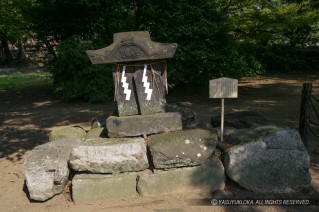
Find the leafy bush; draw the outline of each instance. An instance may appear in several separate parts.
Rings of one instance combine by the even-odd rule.
[[[300,73],[305,70],[306,64],[305,60],[302,55],[296,51],[296,49],[288,45],[284,44],[274,44],[268,48],[266,48],[260,57],[260,61],[263,63],[266,68],[268,73]]]
[[[259,75],[265,73],[265,69],[258,57],[259,56],[258,51],[258,50],[255,45],[248,43],[234,43],[234,44],[230,50],[230,53],[226,56],[226,60],[223,64],[222,63],[224,72],[223,71],[222,76],[226,76],[236,78],[238,78],[246,76],[254,76]]]
[[[174,58],[169,61],[168,69],[169,79],[170,83],[175,86],[189,86],[194,85],[199,86],[207,83],[210,78],[219,75],[221,62],[226,56],[225,52],[229,45],[229,37],[227,34],[227,26],[224,15],[216,10],[216,4],[212,1],[200,0],[196,1],[188,0],[181,0],[171,1],[167,0],[159,1],[152,0],[141,9],[136,20],[142,28],[150,31],[153,40],[160,42],[173,42],[179,44]]]
[[[226,14],[217,10],[217,7],[214,1],[198,0],[199,1],[185,0],[178,0],[172,1],[166,0],[160,1],[153,1],[140,10],[140,22],[141,26],[150,31],[153,39],[160,42],[174,42],[179,44],[174,58],[169,60],[168,71],[170,84],[177,86],[207,86],[210,79],[223,76],[237,78],[243,76],[260,74],[263,73],[263,67],[257,59],[257,53],[252,45],[246,45],[236,44],[228,33],[229,31]]]
[[[220,77],[228,77],[237,78],[245,76],[251,76],[265,73],[265,70],[270,71],[289,73],[299,70],[303,67],[303,61],[293,49],[284,45],[273,45],[269,48],[260,48],[256,44],[234,40],[231,36],[226,13],[219,10],[214,1],[199,0],[195,1],[191,0],[165,0],[161,1],[150,0],[139,4],[129,4],[125,1],[108,5],[108,9],[102,12],[105,22],[99,23],[99,33],[93,34],[102,45],[98,45],[94,42],[75,36],[64,41],[59,47],[57,60],[52,62],[50,68],[54,80],[53,84],[55,93],[59,98],[69,101],[79,99],[93,102],[111,100],[113,93],[113,82],[111,70],[109,65],[92,65],[84,51],[90,49],[97,49],[111,43],[113,32],[137,30],[148,30],[151,34],[152,40],[165,43],[173,42],[179,44],[174,58],[168,61],[169,83],[176,87],[207,87],[210,79]],[[110,39],[106,42],[101,39]]]
[[[83,100],[91,102],[98,102],[111,100],[113,96],[113,84],[112,73],[109,66],[105,65],[92,65],[88,57],[85,53],[86,50],[99,48],[94,45],[92,41],[82,39],[78,36],[73,36],[59,45],[57,52],[57,59],[50,62],[49,70],[52,74],[53,80],[53,87],[55,95],[59,98],[66,101],[77,100]]]

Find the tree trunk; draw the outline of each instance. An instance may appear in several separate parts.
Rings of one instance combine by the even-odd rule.
[[[18,40],[18,47],[19,51],[17,55],[17,61],[24,61],[25,59],[25,55],[24,48],[22,44],[22,41],[20,40]]]
[[[0,29],[0,34],[1,44],[3,49],[6,56],[6,62],[7,64],[11,64],[13,62],[13,58],[11,53],[9,49],[7,36],[5,31],[4,29]]]
[[[46,46],[48,49],[49,54],[51,54],[54,58],[56,61],[57,57],[57,56],[52,46],[48,40],[47,40],[45,36],[41,36],[40,38]]]

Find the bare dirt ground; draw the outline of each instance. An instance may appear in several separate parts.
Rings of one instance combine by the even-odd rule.
[[[53,98],[48,86],[39,86],[32,89],[19,90],[15,89],[7,90],[0,90],[0,211],[288,211],[318,211],[317,206],[305,206],[285,207],[276,205],[268,206],[211,206],[208,201],[199,204],[199,200],[213,198],[198,194],[185,194],[155,197],[141,197],[112,201],[108,201],[85,204],[75,204],[69,201],[61,194],[43,203],[29,201],[24,182],[24,177],[22,171],[22,164],[34,147],[47,142],[49,133],[55,129],[67,126],[79,125],[88,130],[90,126],[90,121],[95,117],[112,113],[115,107],[115,103],[99,104],[77,103],[63,103]],[[239,99],[225,99],[226,113],[238,111],[255,111],[277,124],[279,123],[294,128],[298,128],[300,101],[303,82],[312,82],[315,96],[319,97],[319,75],[300,76],[266,76],[240,79],[239,92]],[[198,120],[203,124],[208,123],[211,117],[220,113],[220,104],[218,100],[208,99],[208,93],[184,92],[171,92],[168,96],[168,103],[176,103],[183,107],[192,109],[195,113]],[[319,138],[310,135],[308,148],[311,158],[311,166],[312,184],[310,188],[297,194],[292,194],[288,198],[318,198],[319,188]],[[240,188],[228,180],[224,194],[228,196],[239,198],[253,196],[258,196]],[[271,198],[275,196],[267,196]]]

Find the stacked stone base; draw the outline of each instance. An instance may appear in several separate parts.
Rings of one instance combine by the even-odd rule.
[[[86,202],[128,198],[139,196],[151,196],[190,192],[211,192],[224,189],[225,183],[225,172],[222,163],[214,155],[217,139],[217,134],[205,129],[194,129],[182,130],[182,115],[178,112],[169,112],[150,115],[119,117],[111,116],[107,119],[104,127],[95,120],[90,131],[86,133],[83,129],[76,127],[71,127],[52,132],[49,143],[42,146],[45,151],[38,151],[37,147],[25,163],[24,170],[28,188],[31,198],[35,200],[44,201],[62,192],[67,180],[72,181],[72,196],[75,202]],[[60,173],[61,165],[57,164],[55,158],[60,158],[59,162],[67,172]],[[73,179],[69,179],[69,172],[73,172]],[[44,177],[48,175],[52,177]]]
[[[139,196],[153,196],[191,192],[211,193],[217,190],[223,190],[225,186],[225,173],[234,181],[244,188],[257,193],[283,193],[299,191],[309,186],[311,181],[311,177],[309,172],[310,160],[308,153],[302,142],[298,131],[284,127],[264,125],[262,126],[253,126],[240,130],[234,130],[227,136],[224,144],[218,143],[217,130],[199,129],[198,128],[151,135],[145,139],[144,136],[119,138],[104,138],[107,134],[106,128],[95,128],[88,132],[82,132],[80,128],[72,128],[56,131],[51,134],[51,142],[42,145],[35,148],[29,158],[25,161],[23,170],[31,199],[39,201],[45,201],[62,192],[65,184],[72,179],[72,194],[75,202],[87,202],[131,198]],[[216,156],[222,150],[223,152],[223,164]],[[69,180],[69,172],[73,172],[74,178]]]
[[[157,170],[153,173],[150,169],[140,172],[123,173],[116,175],[90,174],[76,174],[72,181],[73,199],[76,203],[81,202],[87,202],[100,201],[114,199],[133,198],[139,196],[155,196],[181,193],[200,192],[210,193],[217,190],[223,190],[225,185],[223,167],[220,161],[213,159],[211,165],[194,167],[181,168],[167,171]]]
[[[209,193],[218,190],[223,190],[225,185],[225,178],[224,169],[221,161],[211,155],[215,148],[215,144],[217,136],[208,130],[196,129],[181,131],[155,135],[150,136],[147,144],[141,137],[125,138],[92,138],[85,141],[79,146],[74,148],[70,156],[69,165],[75,173],[72,183],[72,188],[73,198],[75,202],[87,202],[129,198],[139,196],[152,196],[191,192],[202,192]],[[149,149],[148,153],[145,149]],[[149,163],[153,169],[151,169]]]

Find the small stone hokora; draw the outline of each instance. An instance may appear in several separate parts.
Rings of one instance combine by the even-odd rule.
[[[86,52],[93,64],[105,64],[109,63],[113,65],[113,71],[115,91],[114,98],[117,102],[118,116],[141,115],[145,115],[166,112],[166,94],[168,86],[167,79],[167,70],[166,59],[173,57],[177,48],[177,44],[164,44],[151,41],[150,34],[146,31],[139,31],[135,32],[130,32],[114,33],[113,43],[110,46],[96,50],[89,50]]]

